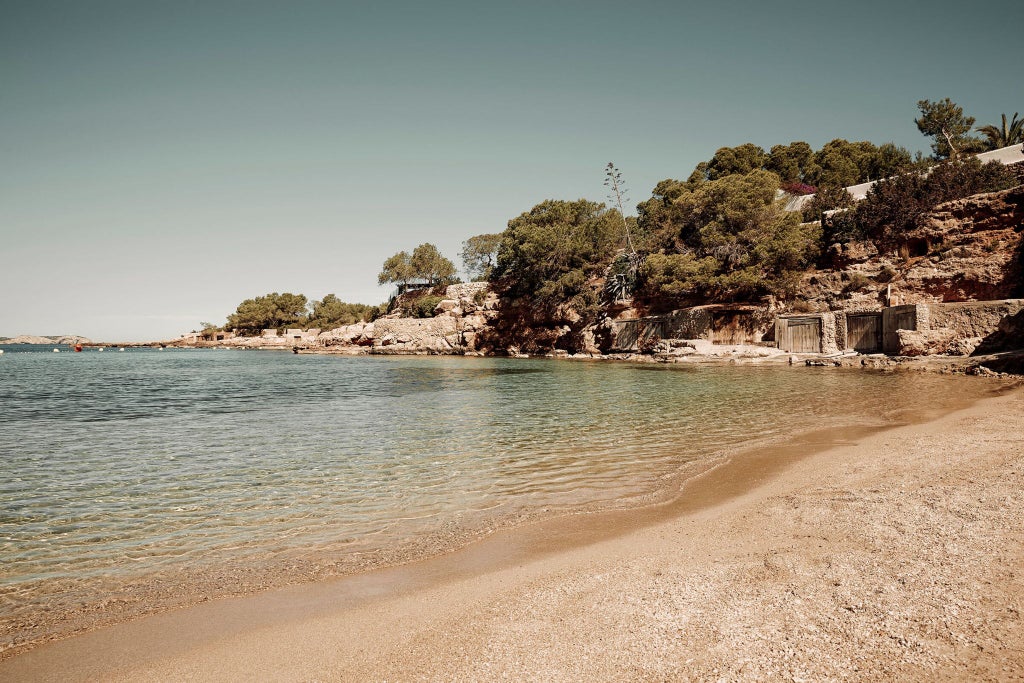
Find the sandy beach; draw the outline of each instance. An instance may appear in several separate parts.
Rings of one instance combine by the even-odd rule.
[[[554,519],[497,533],[458,552],[411,565],[181,609],[45,645],[0,663],[0,680],[192,680],[742,680],[1019,680],[1024,678],[1024,393],[1019,389],[930,421],[870,434],[845,433],[812,435],[778,450],[736,460],[687,483],[678,502],[651,508]]]

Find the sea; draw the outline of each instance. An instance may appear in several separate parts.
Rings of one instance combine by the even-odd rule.
[[[810,431],[844,427],[885,427],[953,408],[991,392],[992,385],[980,379],[828,368],[672,365],[509,358],[335,356],[215,349],[86,349],[78,354],[65,347],[6,345],[0,358],[0,649],[136,615],[187,602],[198,591],[212,597],[368,569],[455,547],[497,527],[540,516],[609,506],[638,505],[678,485],[678,474]]]

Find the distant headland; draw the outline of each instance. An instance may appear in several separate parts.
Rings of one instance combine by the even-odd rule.
[[[12,338],[0,337],[0,343],[5,344],[27,344],[50,345],[83,344],[92,344],[92,340],[80,335],[49,335],[45,336],[31,335],[20,335]]]

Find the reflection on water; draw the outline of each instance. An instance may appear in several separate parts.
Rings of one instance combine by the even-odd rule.
[[[11,615],[81,594],[62,593],[70,582],[88,588],[90,577],[142,579],[149,573],[184,567],[228,566],[316,552],[332,558],[374,552],[454,524],[469,528],[485,519],[532,510],[586,505],[649,492],[687,463],[813,428],[892,422],[906,411],[940,408],[985,392],[986,384],[935,376],[794,368],[640,366],[531,360],[442,358],[343,358],[260,352],[130,350],[124,353],[19,353],[7,346],[0,367],[0,609]]]

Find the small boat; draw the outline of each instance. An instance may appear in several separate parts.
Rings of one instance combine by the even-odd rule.
[[[105,350],[105,347],[99,347],[98,346],[97,351],[102,352]]]
[[[118,348],[119,352],[124,352],[125,350],[125,348],[123,347]]]
[[[51,351],[54,353],[60,353],[60,349],[56,349],[56,348]]]

